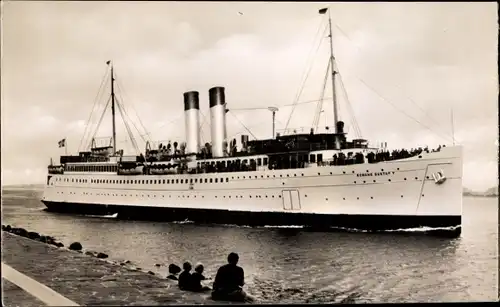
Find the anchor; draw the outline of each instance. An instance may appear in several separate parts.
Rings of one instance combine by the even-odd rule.
[[[445,176],[443,170],[440,170],[432,175],[436,184],[441,184],[445,182],[447,178]]]

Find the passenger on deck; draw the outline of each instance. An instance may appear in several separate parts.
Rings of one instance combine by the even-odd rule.
[[[170,264],[168,268],[169,270],[170,275],[167,276],[168,279],[177,280],[178,280],[178,277],[176,275],[181,271],[180,267],[174,264]]]
[[[198,263],[195,267],[195,271],[192,275],[192,287],[193,285],[192,291],[203,291],[210,290],[210,287],[206,286],[203,286],[201,282],[202,280],[206,280],[207,278],[203,275],[204,267],[201,263]]]
[[[217,300],[242,301],[251,300],[251,297],[246,295],[242,288],[244,284],[244,270],[237,265],[239,258],[238,254],[232,252],[228,256],[228,263],[218,269],[213,286],[212,299]]]
[[[178,284],[180,289],[183,290],[191,290],[192,288],[192,276],[190,272],[192,266],[190,262],[186,262],[182,265],[184,270],[180,275],[178,279]]]

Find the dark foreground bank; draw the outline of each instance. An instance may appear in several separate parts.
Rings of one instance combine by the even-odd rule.
[[[209,293],[197,293],[182,291],[178,288],[175,281],[159,277],[128,265],[119,265],[103,258],[98,258],[90,253],[86,253],[81,250],[75,251],[40,241],[40,234],[37,240],[33,233],[30,238],[18,234],[29,234],[15,227],[10,233],[6,227],[2,227],[2,245],[3,257],[2,262],[50,288],[79,305],[149,305],[186,304],[226,304],[230,302],[216,302],[210,299]],[[9,295],[15,296],[17,300],[21,297],[15,287],[6,287],[3,294],[4,302],[9,302]],[[30,299],[29,295],[24,295],[25,299]],[[23,302],[16,301],[17,306]]]

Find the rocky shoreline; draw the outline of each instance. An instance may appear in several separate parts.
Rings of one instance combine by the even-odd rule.
[[[48,244],[57,248],[65,249],[71,251],[84,254],[95,258],[103,260],[109,258],[109,257],[106,253],[89,250],[84,250],[82,244],[79,242],[74,242],[69,245],[69,247],[65,248],[64,244],[56,240],[53,236],[45,235],[35,232],[29,231],[23,228],[13,227],[10,225],[2,225],[2,230],[10,233],[16,235],[29,239],[43,243]],[[108,259],[107,262],[113,264],[123,266],[130,270],[135,271],[141,271],[150,275],[155,275],[159,278],[161,276],[150,270],[146,271],[140,267],[134,266],[130,260],[120,261],[114,261]],[[163,266],[160,264],[155,264],[156,268]]]

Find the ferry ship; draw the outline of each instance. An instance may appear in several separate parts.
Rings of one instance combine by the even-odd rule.
[[[199,91],[190,91],[183,94],[186,141],[153,147],[148,142],[143,155],[126,155],[116,148],[115,107],[121,108],[114,91],[113,63],[107,62],[111,76],[111,107],[113,119],[113,135],[109,146],[97,146],[93,139],[88,151],[81,151],[76,155],[62,155],[58,165],[50,164],[42,201],[49,211],[97,215],[115,215],[120,219],[175,221],[256,226],[292,225],[321,229],[351,229],[371,232],[413,229],[434,229],[452,236],[459,236],[461,232],[462,200],[462,146],[441,146],[436,150],[423,149],[388,151],[386,146],[372,146],[364,139],[348,139],[342,122],[338,117],[335,83],[337,73],[333,51],[331,20],[329,16],[330,42],[331,52],[328,64],[332,82],[334,121],[332,132],[319,133],[313,128],[305,133],[276,134],[273,128],[273,138],[249,140],[248,135],[242,135],[239,147],[236,140],[227,138],[225,88],[220,86],[209,89],[210,130],[211,142],[202,145],[200,141],[200,110]],[[59,145],[65,146],[63,139]]]

